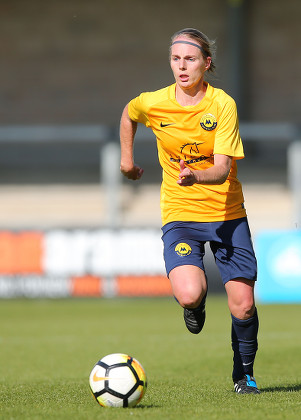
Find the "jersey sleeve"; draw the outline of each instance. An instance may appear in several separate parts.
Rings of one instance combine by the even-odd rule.
[[[218,124],[215,140],[214,149],[213,154],[221,154],[230,156],[236,159],[244,159],[244,152],[241,138],[239,132],[239,128],[237,112],[235,101],[231,97],[226,103],[223,108],[219,119]]]
[[[148,116],[148,110],[146,98],[146,93],[141,93],[139,96],[131,100],[128,105],[128,113],[131,120],[140,123],[144,124],[146,127],[150,127],[150,124]]]

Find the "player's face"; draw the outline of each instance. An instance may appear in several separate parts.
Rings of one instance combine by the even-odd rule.
[[[181,43],[177,43],[171,47],[170,65],[173,72],[176,83],[183,89],[191,89],[199,86],[202,84],[205,71],[210,67],[211,58],[204,59],[201,50],[197,47],[189,44]],[[175,41],[187,41],[196,43],[197,42],[185,37],[178,37]]]

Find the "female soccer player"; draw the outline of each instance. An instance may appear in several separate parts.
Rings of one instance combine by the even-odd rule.
[[[174,84],[154,92],[146,92],[130,101],[123,111],[120,129],[121,151],[121,171],[128,179],[139,180],[144,170],[134,163],[133,148],[135,134],[138,122],[150,127],[156,136],[159,160],[163,170],[163,177],[161,189],[161,207],[165,265],[175,298],[184,309],[184,319],[189,332],[196,334],[202,330],[205,320],[205,303],[207,292],[207,282],[203,261],[205,242],[209,242],[226,289],[232,319],[233,377],[235,393],[259,393],[253,374],[253,366],[257,348],[258,319],[254,299],[254,286],[257,274],[256,260],[250,236],[241,185],[237,178],[236,160],[244,158],[243,148],[239,132],[236,105],[233,99],[222,90],[215,88],[204,80],[204,73],[214,71],[215,67],[212,56],[212,42],[202,32],[188,27],[172,35],[170,50],[170,64],[175,80]]]

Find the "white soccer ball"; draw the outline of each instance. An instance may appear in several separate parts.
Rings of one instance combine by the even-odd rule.
[[[144,396],[147,386],[147,381],[145,372],[141,364],[135,359],[127,354],[115,353],[106,356],[99,360],[93,368],[90,374],[89,381],[91,391],[97,402],[104,407],[133,407],[139,403]]]

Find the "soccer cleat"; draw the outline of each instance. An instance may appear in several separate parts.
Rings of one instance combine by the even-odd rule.
[[[260,392],[257,387],[257,385],[254,377],[251,376],[246,374],[242,379],[234,383],[234,389],[236,393],[243,394],[259,394]]]
[[[195,309],[192,309],[184,308],[184,320],[187,328],[191,333],[196,334],[200,333],[204,325],[205,321],[206,314],[205,309],[205,299],[203,299],[203,300],[199,307]]]

